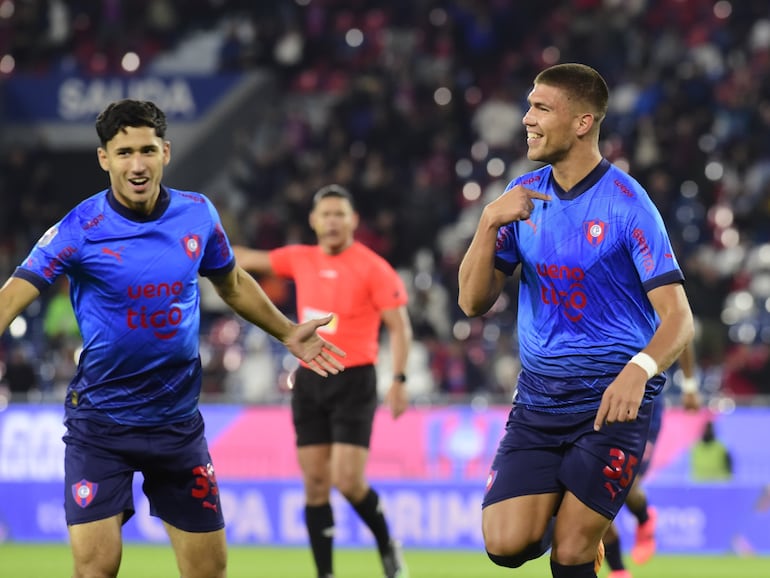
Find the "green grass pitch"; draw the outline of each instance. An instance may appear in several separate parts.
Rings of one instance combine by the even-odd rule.
[[[406,549],[405,554],[412,578],[490,578],[507,576],[511,578],[544,578],[550,575],[547,555],[516,570],[500,568],[491,563],[482,552],[470,551],[414,550]],[[628,566],[636,578],[770,578],[770,557],[700,556],[667,556],[659,555],[642,567]],[[315,577],[309,551],[301,548],[230,547],[228,578],[311,578]],[[24,544],[0,543],[0,576],[7,578],[69,578],[71,574],[71,563],[68,546],[58,544]],[[125,545],[120,578],[178,578],[172,552],[168,546],[151,546],[129,543]],[[381,576],[379,560],[372,549],[338,549],[335,553],[336,578],[365,578]],[[607,572],[606,566],[599,575],[605,577]]]

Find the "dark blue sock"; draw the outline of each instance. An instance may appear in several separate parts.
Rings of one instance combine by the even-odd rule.
[[[550,563],[552,575],[553,578],[598,578],[594,570],[594,561],[585,564],[565,566],[558,564],[551,559]]]
[[[626,569],[623,562],[620,541],[619,539],[611,542],[604,541],[605,549],[605,559],[607,563],[612,570],[621,570]]]

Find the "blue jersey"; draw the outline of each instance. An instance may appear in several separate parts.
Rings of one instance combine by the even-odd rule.
[[[559,412],[597,410],[603,392],[632,356],[648,344],[660,320],[645,293],[659,286],[684,281],[659,212],[639,183],[604,159],[588,176],[567,193],[554,180],[550,165],[512,180],[507,189],[520,185],[552,196],[550,201],[535,200],[530,219],[501,227],[498,232],[495,265],[510,276],[520,264],[521,276],[518,308],[518,332],[522,370],[517,390],[516,402],[541,411]],[[665,377],[655,377],[648,384],[648,398],[657,393],[665,381]]]
[[[76,373],[68,388],[65,404],[66,415],[129,425],[157,425],[186,419],[195,414],[201,386],[201,368],[199,356],[200,303],[198,277],[230,272],[236,262],[214,205],[202,194],[162,188],[155,210],[150,216],[142,217],[119,204],[108,189],[81,202],[43,236],[14,274],[43,290],[64,273],[70,280],[72,302],[83,339],[83,348]]]

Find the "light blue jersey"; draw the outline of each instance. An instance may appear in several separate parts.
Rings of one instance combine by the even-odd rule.
[[[535,207],[528,220],[500,227],[497,238],[496,267],[510,276],[521,265],[521,280],[518,308],[518,332],[522,369],[515,401],[532,409],[557,413],[597,410],[603,392],[634,354],[647,345],[658,325],[658,318],[645,293],[659,286],[684,281],[659,212],[639,183],[604,159],[588,176],[569,192],[565,192],[553,179],[550,165],[517,178],[509,184],[508,189],[519,184],[551,196],[551,201],[534,200]],[[657,377],[648,383],[648,398],[662,389],[665,378]]]
[[[233,254],[215,207],[206,197],[198,193],[162,188],[155,211],[149,217],[141,216],[119,204],[108,189],[81,202],[43,236],[13,275],[32,283],[42,291],[64,273],[70,280],[72,301],[83,339],[83,349],[76,374],[68,388],[65,405],[67,416],[131,425],[160,425],[189,418],[196,413],[201,384],[201,367],[199,357],[200,302],[198,276],[225,274],[235,266]]]

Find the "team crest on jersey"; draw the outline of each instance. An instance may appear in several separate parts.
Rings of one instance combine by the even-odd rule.
[[[182,244],[188,257],[192,259],[196,259],[200,256],[201,248],[200,239],[198,235],[186,235],[182,240]]]
[[[58,233],[58,226],[54,225],[47,230],[38,241],[37,245],[40,247],[45,247],[50,244],[50,243],[55,237]]]
[[[584,222],[584,230],[586,238],[591,245],[597,246],[604,240],[606,228],[606,224],[602,221],[593,220],[591,221]]]
[[[99,484],[83,479],[71,486],[72,494],[76,504],[82,508],[85,508],[91,504],[97,493]]]

